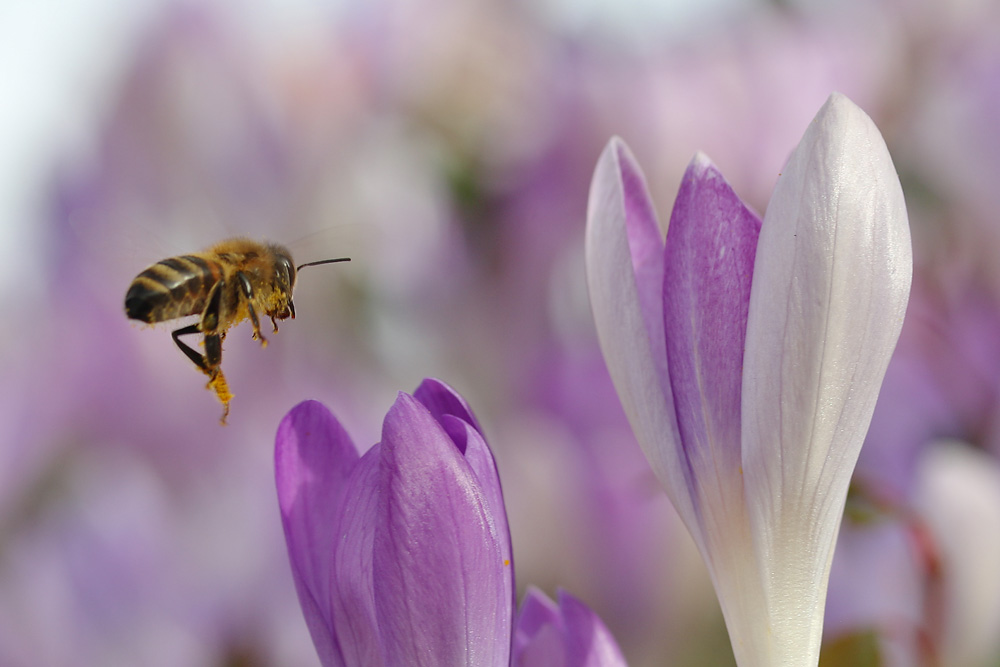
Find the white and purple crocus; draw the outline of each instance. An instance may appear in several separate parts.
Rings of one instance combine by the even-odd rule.
[[[412,395],[401,393],[384,418],[381,441],[360,456],[343,427],[320,402],[306,401],[293,408],[278,427],[275,452],[277,491],[293,576],[308,626],[323,667],[464,666],[538,666],[593,667],[625,665],[619,649],[600,619],[582,603],[563,593],[557,606],[536,590],[529,593],[516,623],[514,578],[510,535],[496,465],[475,417],[461,396],[439,380],[425,380]]]
[[[693,537],[707,565],[722,607],[737,662],[742,667],[809,667],[818,664],[827,582],[849,483],[904,316],[912,274],[912,250],[901,187],[883,139],[871,119],[845,96],[834,94],[816,116],[780,176],[762,221],[738,199],[717,169],[701,154],[686,171],[664,238],[638,164],[622,141],[614,138],[601,155],[591,187],[586,240],[588,286],[600,344],[623,407],[653,469]]]

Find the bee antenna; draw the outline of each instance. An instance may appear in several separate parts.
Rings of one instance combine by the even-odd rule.
[[[328,259],[304,263],[296,267],[296,273],[300,270],[305,267],[340,262],[347,262],[352,260],[348,257],[343,257],[341,258]]]

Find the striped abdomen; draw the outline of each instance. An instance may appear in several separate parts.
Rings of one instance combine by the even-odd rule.
[[[125,310],[129,318],[149,323],[161,322],[200,313],[204,310],[211,288],[222,278],[222,271],[217,263],[196,255],[184,255],[163,260],[151,266],[138,275],[130,286],[125,299]]]

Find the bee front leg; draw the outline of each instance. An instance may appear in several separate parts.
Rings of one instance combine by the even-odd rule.
[[[278,316],[282,319],[290,318],[295,320],[295,310],[293,302],[289,298],[287,306],[287,310]],[[276,318],[273,314],[270,318],[272,323],[274,333],[278,333],[278,327]]]
[[[253,330],[253,339],[260,340],[262,347],[267,347],[267,341],[260,331],[260,323],[252,302],[253,292],[251,283],[244,273],[238,272],[236,275],[241,292],[246,300],[246,304]]]

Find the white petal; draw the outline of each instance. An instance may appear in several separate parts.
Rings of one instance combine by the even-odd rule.
[[[766,213],[758,245],[749,314],[743,382],[742,433],[745,488],[758,561],[762,569],[773,642],[771,665],[816,665],[830,564],[850,478],[871,418],[884,373],[901,328],[911,283],[912,253],[903,193],[885,143],[871,119],[847,98],[834,93],[813,120],[778,181]]]
[[[654,471],[674,505],[689,527],[697,525],[691,500],[677,456],[678,433],[669,383],[665,378],[666,350],[663,337],[662,309],[662,297],[648,298],[654,287],[662,294],[662,243],[641,170],[625,145],[619,138],[613,138],[602,152],[590,188],[586,234],[586,266],[591,305],[604,358],[630,424]],[[641,300],[637,274],[647,299]],[[633,263],[633,250],[640,266]],[[654,264],[659,256],[659,270]]]

